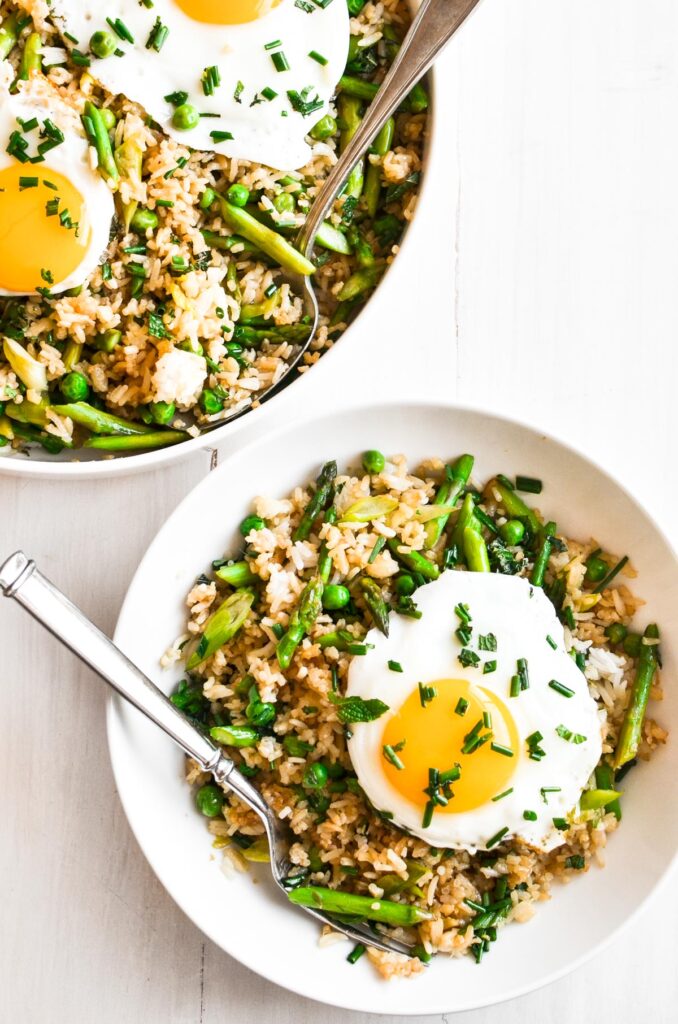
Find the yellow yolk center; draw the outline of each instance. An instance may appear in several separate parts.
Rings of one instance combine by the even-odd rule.
[[[51,284],[59,284],[75,271],[84,258],[88,249],[91,231],[86,222],[84,198],[67,178],[45,166],[16,163],[0,170],[0,289],[24,294],[34,292],[38,287],[49,288]]]
[[[436,812],[455,813],[468,811],[487,803],[510,787],[510,781],[520,756],[519,735],[508,709],[494,693],[463,680],[445,679],[431,683],[438,694],[423,707],[418,689],[413,692],[386,725],[383,734],[383,744],[395,749],[404,767],[400,770],[384,756],[383,766],[389,782],[409,802],[423,809],[428,801],[429,769],[437,769],[441,774],[458,764],[461,770],[460,779],[451,784],[453,795],[446,806],[436,806]],[[481,744],[472,753],[462,753],[466,739],[479,721],[481,725],[475,734],[481,738],[491,731],[492,737]],[[492,749],[492,742],[513,752],[512,757]],[[460,700],[468,702],[463,716],[455,711]]]
[[[263,17],[280,4],[283,0],[174,0],[177,6],[192,20],[208,24],[232,25],[250,22]]]

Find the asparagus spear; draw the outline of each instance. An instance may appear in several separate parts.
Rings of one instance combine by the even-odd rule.
[[[260,223],[245,210],[235,206],[222,196],[218,196],[223,218],[231,229],[236,231],[276,261],[281,266],[295,273],[311,275],[316,272],[314,265],[279,234],[265,225]]]
[[[340,123],[342,127],[340,138],[340,152],[344,151],[357,131],[362,121],[361,108],[361,102],[357,98],[347,95],[340,95],[337,100]],[[364,161],[360,160],[352,170],[347,180],[344,195],[359,199],[363,192],[364,180]]]
[[[610,791],[614,789],[614,774],[610,765],[603,761],[595,770],[595,779],[597,790]],[[622,818],[621,804],[618,798],[607,804],[608,810],[613,813],[618,821]]]
[[[463,542],[464,532],[467,527],[476,528],[476,532],[480,527],[479,522],[475,516],[475,503],[472,494],[467,494],[464,499],[456,522],[453,534],[453,543],[457,546],[458,550],[463,550]]]
[[[293,534],[293,541],[298,541],[307,539],[311,532],[315,520],[319,514],[329,503],[337,473],[337,465],[335,461],[329,461],[322,468],[316,482],[316,489],[304,511],[302,517]]]
[[[641,732],[651,688],[658,662],[658,645],[654,643],[642,643],[639,656],[637,671],[629,704],[626,710],[619,736],[615,753],[614,766],[617,770],[636,756],[641,738]],[[656,624],[649,624],[645,630],[644,640],[656,641],[659,637],[659,631]]]
[[[380,922],[396,927],[408,927],[430,919],[432,914],[415,906],[384,900],[376,900],[372,897],[350,894],[327,888],[308,886],[294,889],[289,894],[290,901],[298,905],[326,911],[330,913],[346,914]]]
[[[17,13],[13,13],[6,17],[0,26],[0,60],[7,58],[13,49],[17,42],[20,34],[23,29],[28,23],[29,19],[21,16]]]
[[[126,436],[156,433],[153,427],[123,419],[96,408],[84,402],[78,402],[69,404],[53,406],[54,411],[59,415],[71,418],[74,422],[96,434]]]
[[[46,367],[31,356],[27,350],[15,340],[5,336],[3,343],[3,350],[5,358],[16,375],[27,388],[39,391],[46,391],[48,386]]]
[[[452,466],[448,466],[446,470],[446,478],[439,488],[434,499],[434,505],[455,505],[468,481],[474,465],[474,457],[465,453]],[[428,549],[434,548],[441,536],[449,516],[430,521],[426,526],[426,545]]]
[[[248,726],[222,726],[210,728],[210,736],[215,740],[223,745],[240,748],[249,747],[253,746],[258,742],[259,736],[255,728]]]
[[[343,653],[348,653],[352,655],[365,655],[368,649],[372,646],[356,639],[354,635],[347,630],[342,629],[325,634],[318,639],[317,642],[321,649],[332,647]]]
[[[325,249],[346,255],[350,255],[352,251],[349,241],[344,233],[328,222],[323,222],[317,232],[315,238],[316,243]]]
[[[191,671],[207,659],[236,635],[246,620],[254,600],[254,593],[249,590],[238,590],[224,601],[214,613],[208,618],[201,637],[196,648],[187,661],[187,669]]]
[[[41,71],[42,61],[42,42],[40,34],[36,32],[33,32],[28,35],[25,42],[20,64],[18,78],[23,81],[28,81],[33,72],[38,73]]]
[[[360,587],[364,599],[374,623],[383,634],[388,637],[389,633],[389,609],[383,598],[381,589],[377,583],[372,579],[368,577],[362,577],[360,580]]]
[[[309,633],[322,608],[322,596],[324,585],[320,577],[314,577],[306,586],[301,595],[299,605],[291,615],[287,631],[279,641],[276,651],[279,665],[284,670],[289,668],[293,655],[304,636]]]
[[[377,283],[383,271],[382,267],[376,264],[375,265],[359,269],[352,274],[343,285],[337,297],[339,302],[351,302],[373,288]]]
[[[531,582],[536,586],[543,586],[544,577],[550,556],[551,552],[551,538],[556,534],[556,523],[551,521],[543,527],[541,545],[533,566],[531,577]]]
[[[109,135],[100,111],[92,101],[87,101],[82,119],[85,130],[89,140],[96,150],[97,154],[99,171],[106,181],[118,182],[120,175],[114,158]]]
[[[376,216],[381,190],[381,165],[368,162],[365,179],[364,200],[368,214],[372,219]],[[395,122],[393,118],[389,118],[376,137],[370,151],[381,157],[385,156],[392,147],[395,131]]]
[[[369,103],[374,99],[380,88],[380,84],[348,75],[340,77],[339,86],[342,93]],[[404,103],[403,108],[415,113],[420,112],[428,107],[429,101],[426,91],[422,85],[414,86],[410,95]]]
[[[411,570],[419,573],[429,580],[434,580],[439,577],[440,571],[437,565],[416,551],[406,553],[399,550],[401,543],[396,537],[387,542],[390,551],[399,562]]]
[[[287,342],[294,344],[302,344],[308,336],[309,328],[306,324],[271,325],[265,328],[256,328],[248,325],[238,324],[234,329],[233,340],[238,342],[247,347],[257,348],[266,340],[274,343]]]
[[[500,495],[501,503],[510,518],[514,518],[526,522],[534,535],[537,534],[540,528],[540,522],[536,515],[514,491],[499,480],[495,479],[491,483],[490,487],[492,491],[496,491]]]
[[[120,146],[116,147],[114,154],[114,161],[120,176],[136,184],[141,183],[143,154],[137,142],[132,139],[127,139]],[[132,220],[138,208],[137,200],[122,205],[125,231],[129,231]]]
[[[477,572],[491,572],[487,546],[479,530],[475,530],[473,526],[467,526],[463,532],[463,547],[464,553],[469,570]]]
[[[183,432],[168,430],[123,436],[97,436],[90,438],[84,442],[83,447],[108,451],[133,451],[158,448],[175,444],[188,439],[189,435]]]
[[[234,247],[238,247],[241,251],[236,255],[251,255],[259,258],[266,255],[258,247],[245,238],[238,235],[222,235],[217,232],[205,229],[200,229],[205,242],[209,247],[221,251],[226,251],[230,252]]]

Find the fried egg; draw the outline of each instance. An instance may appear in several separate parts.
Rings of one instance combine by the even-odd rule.
[[[108,187],[91,165],[89,147],[81,128],[78,116],[48,89],[31,88],[32,82],[22,86],[16,94],[9,93],[13,70],[7,63],[0,65],[0,295],[36,295],[39,289],[59,293],[82,284],[93,271],[107,246],[114,209],[113,197]]]
[[[133,0],[111,0],[104,5],[87,0],[54,0],[52,12],[69,45],[91,60],[90,72],[109,92],[122,94],[143,106],[168,135],[198,150],[210,150],[289,171],[307,164],[311,151],[304,137],[324,114],[347,61],[350,17],[344,0],[235,0],[219,3],[208,0],[155,0],[152,5]],[[108,49],[110,55],[96,56]]]
[[[347,695],[383,701],[390,709],[376,720],[352,725],[348,749],[360,783],[374,806],[401,827],[435,846],[469,850],[493,848],[506,838],[519,837],[532,846],[546,851],[559,845],[602,751],[600,716],[584,675],[564,647],[564,632],[545,593],[526,579],[498,574],[449,571],[416,592],[421,619],[391,615],[389,638],[373,629],[367,636],[368,654],[354,657],[349,670]]]

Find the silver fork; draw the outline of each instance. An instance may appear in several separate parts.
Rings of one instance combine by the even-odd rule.
[[[375,98],[370,105],[358,129],[323,184],[294,243],[297,250],[310,260],[313,253],[317,232],[327,216],[353,168],[363,157],[385,123],[398,108],[414,86],[427,72],[442,49],[481,0],[423,0],[416,16]],[[319,320],[319,309],[311,277],[285,270],[282,278],[289,283],[294,294],[301,297],[304,305],[304,315],[308,318],[309,332],[307,339],[297,347],[283,375],[274,385],[255,395],[244,405],[240,405],[228,415],[211,424],[208,431],[247,412],[252,401],[264,402],[283,387],[286,379],[297,369],[316,334]]]
[[[136,666],[61,592],[38,570],[34,562],[19,551],[10,556],[0,567],[0,588],[6,597],[13,598],[42,625],[123,697],[163,730],[176,744],[219,783],[227,785],[258,815],[264,826],[269,845],[271,873],[278,887],[287,894],[290,887],[288,880],[294,868],[289,857],[289,850],[292,839],[288,826],[273,814],[258,790],[239,772],[231,759],[180,712],[152,681]],[[385,951],[412,955],[411,945],[385,937],[365,924],[339,922],[330,915],[311,908],[299,907],[315,918],[355,941]]]

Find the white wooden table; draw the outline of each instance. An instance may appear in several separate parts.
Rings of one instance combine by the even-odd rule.
[[[430,395],[476,403],[536,421],[603,462],[637,494],[676,542],[676,340],[678,336],[678,4],[673,0],[486,0],[444,58],[438,81],[445,128],[414,236],[387,284],[390,315],[373,306],[354,335],[304,383],[280,400],[276,414],[238,436],[235,444],[300,413],[340,402],[344,383],[360,368],[355,397]],[[114,789],[104,736],[104,688],[7,601],[0,608],[0,770],[3,812],[0,845],[0,1022],[58,1024],[167,1024],[261,1023],[332,1024],[369,1019],[308,1003],[257,978],[204,939],[157,883],[130,834]],[[105,629],[112,630],[123,593],[145,548],[170,510],[210,470],[211,452],[204,452],[171,469],[142,477],[78,484],[0,479],[0,556],[21,545]],[[503,1007],[460,1016],[462,1022],[577,1021],[673,1021],[678,997],[678,894],[674,883],[604,955],[553,986]],[[424,369],[417,377],[409,368],[412,354]]]

